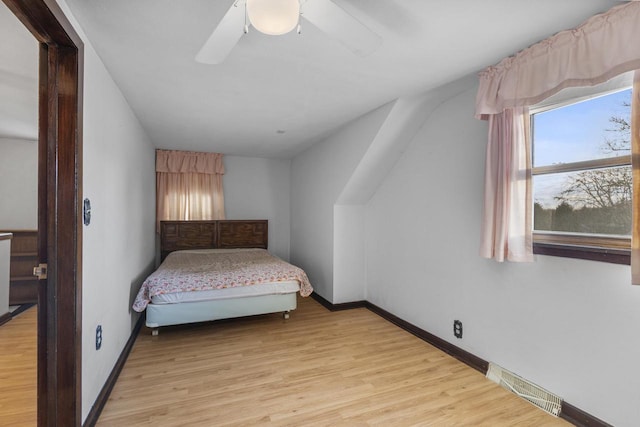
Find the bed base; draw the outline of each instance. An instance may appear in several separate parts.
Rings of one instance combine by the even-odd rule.
[[[286,294],[278,294],[206,301],[189,302],[176,304],[149,304],[146,309],[146,326],[152,329],[152,335],[158,335],[158,327],[173,325],[193,323],[271,313],[283,313],[284,320],[289,318],[289,312],[297,308],[297,293],[288,293]]]

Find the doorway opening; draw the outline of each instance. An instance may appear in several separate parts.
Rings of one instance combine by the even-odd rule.
[[[81,426],[81,294],[82,252],[81,213],[82,175],[82,95],[83,43],[55,0],[2,0],[39,42],[38,127],[38,225],[37,254],[39,264],[46,268],[37,283],[38,319],[38,379],[38,426]]]

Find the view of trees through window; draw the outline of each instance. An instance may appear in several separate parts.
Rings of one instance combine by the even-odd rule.
[[[532,115],[533,142],[534,230],[627,236],[631,234],[631,206],[632,188],[630,120],[631,89]]]

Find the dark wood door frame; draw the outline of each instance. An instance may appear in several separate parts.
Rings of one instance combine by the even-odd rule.
[[[82,173],[82,107],[83,73],[83,43],[55,0],[2,0],[40,43],[39,80],[39,141],[38,192],[39,262],[48,264],[48,278],[39,281],[38,292],[38,426],[81,426],[81,320],[82,228],[81,215]]]

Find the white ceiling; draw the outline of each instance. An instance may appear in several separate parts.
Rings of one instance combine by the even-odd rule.
[[[618,3],[610,0],[333,0],[382,37],[383,45],[367,57],[359,57],[309,24],[303,24],[301,35],[265,36],[254,30],[244,36],[222,65],[203,65],[194,60],[196,54],[234,0],[67,0],[68,4],[156,146],[162,148],[220,152],[228,154],[273,157],[291,157],[343,124],[393,99],[433,88],[478,71],[556,32],[576,26],[590,16],[608,9]],[[29,74],[7,74],[3,66],[2,78],[20,79]]]

